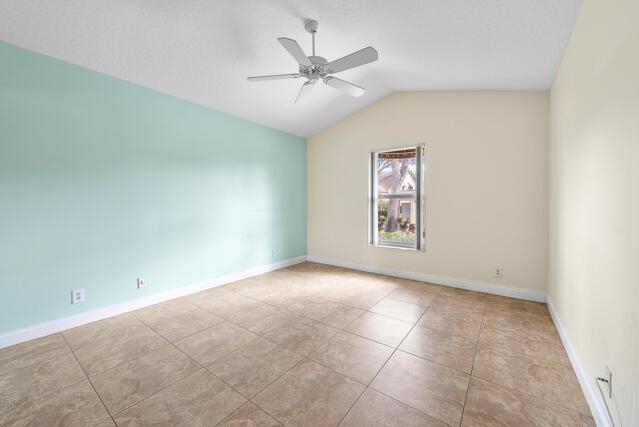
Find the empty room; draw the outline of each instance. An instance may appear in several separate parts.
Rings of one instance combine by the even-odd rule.
[[[214,1],[90,0],[0,0],[0,426],[7,426],[390,426],[639,427],[639,3],[635,0],[218,0]]]

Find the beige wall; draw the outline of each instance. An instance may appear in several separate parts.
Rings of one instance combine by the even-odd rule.
[[[639,101],[639,2],[632,0],[598,1],[586,0],[551,92],[549,295],[594,388],[594,376],[604,374],[604,365],[611,366],[613,374],[614,407],[618,406],[624,426],[639,426]]]
[[[545,295],[546,289],[547,237],[547,178],[548,94],[544,92],[414,92],[395,93],[308,139],[308,247],[310,255],[461,280],[533,289]],[[374,149],[383,149],[416,144],[426,142],[426,252],[374,247],[367,245],[368,151]],[[504,269],[504,279],[493,278],[493,269],[497,265]]]

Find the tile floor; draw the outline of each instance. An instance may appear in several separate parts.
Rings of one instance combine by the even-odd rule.
[[[27,425],[56,426],[211,426],[215,425],[370,426],[595,426],[545,305],[310,263],[305,263],[129,313],[0,350],[0,426]]]

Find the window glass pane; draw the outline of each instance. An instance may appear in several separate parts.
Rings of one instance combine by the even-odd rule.
[[[416,198],[390,198],[379,197],[377,202],[378,212],[378,242],[381,244],[400,244],[414,247],[416,243],[416,220],[415,216],[416,208]]]
[[[380,196],[392,194],[396,194],[415,195],[416,185],[416,149],[403,149],[400,150],[378,153],[377,170],[377,191]]]
[[[388,244],[415,247],[416,243],[416,202],[417,198],[416,191],[417,186],[416,165],[416,148],[404,149],[377,153],[377,194],[378,218],[377,231],[379,244]]]

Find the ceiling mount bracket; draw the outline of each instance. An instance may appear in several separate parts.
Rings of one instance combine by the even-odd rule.
[[[317,33],[319,25],[318,21],[314,20],[306,20],[305,23],[305,30],[310,33],[312,34]]]

